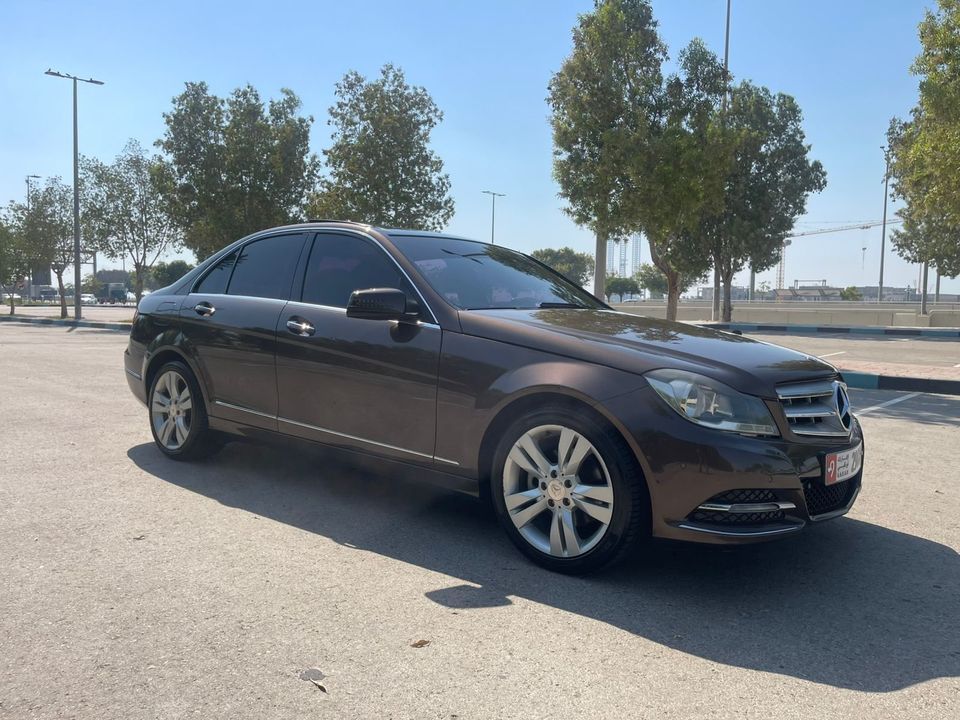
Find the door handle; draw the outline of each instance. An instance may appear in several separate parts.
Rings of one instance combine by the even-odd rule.
[[[307,321],[301,318],[296,317],[292,317],[286,321],[286,325],[289,331],[300,336],[312,336],[315,332],[315,327]]]
[[[213,315],[217,309],[209,303],[205,302],[201,302],[194,307],[195,312],[199,315],[208,317]]]

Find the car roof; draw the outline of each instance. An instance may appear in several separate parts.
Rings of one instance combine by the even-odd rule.
[[[344,227],[348,227],[366,230],[372,230],[386,236],[409,237],[413,236],[417,237],[434,238],[438,240],[449,239],[473,242],[484,245],[489,245],[490,243],[472,238],[447,233],[415,229],[395,228],[388,228],[361,222],[349,220],[327,219],[312,219],[302,223],[296,223],[277,227],[262,231],[258,235],[264,232],[291,229],[314,229]]]

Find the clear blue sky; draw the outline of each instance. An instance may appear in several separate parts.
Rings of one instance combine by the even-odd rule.
[[[497,241],[524,251],[563,244],[590,251],[593,239],[564,216],[551,173],[551,140],[545,100],[547,81],[571,49],[570,31],[578,14],[592,8],[591,0],[488,0],[482,3],[439,0],[244,3],[171,0],[162,4],[93,0],[83,3],[36,0],[6,0],[0,7],[0,86],[4,111],[0,116],[0,202],[23,198],[25,174],[71,176],[70,83],[42,75],[47,68],[106,80],[103,87],[80,86],[80,152],[109,160],[131,136],[148,145],[163,133],[162,116],[186,80],[206,80],[218,95],[250,82],[267,98],[286,86],[301,95],[305,111],[316,118],[311,142],[317,153],[330,141],[326,120],[335,82],[350,68],[372,76],[385,61],[401,65],[411,83],[425,86],[446,115],[433,140],[452,180],[457,212],[448,229],[461,235],[489,237],[489,188],[508,194],[498,204]],[[829,174],[827,190],[812,198],[797,230],[881,219],[884,132],[891,116],[905,116],[916,100],[917,81],[907,70],[918,49],[916,27],[931,0],[808,0],[804,3],[733,0],[730,64],[732,74],[796,96],[804,112],[808,140]],[[876,283],[879,258],[880,229],[801,238],[788,250],[787,279],[824,279],[839,285]],[[672,58],[695,35],[722,55],[725,0],[654,0],[654,11]],[[885,283],[917,286],[917,271],[890,252]],[[944,289],[960,293],[960,280],[944,281]],[[759,278],[773,280],[773,270]]]

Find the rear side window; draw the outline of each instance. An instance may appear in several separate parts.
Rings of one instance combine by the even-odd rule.
[[[283,235],[255,241],[246,245],[237,260],[228,288],[228,294],[267,298],[288,299],[292,282],[303,244],[303,235]]]
[[[196,292],[204,294],[223,294],[226,290],[235,261],[237,257],[237,252],[233,252],[220,260],[204,278],[197,287]]]
[[[395,262],[381,249],[359,237],[319,234],[316,239],[307,266],[302,295],[302,302],[341,308],[345,308],[352,293],[356,290],[374,288],[391,288],[403,290],[411,298],[415,297],[413,290],[401,273]]]

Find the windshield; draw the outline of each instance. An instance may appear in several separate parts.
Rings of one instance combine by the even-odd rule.
[[[391,239],[398,249],[415,264],[426,281],[451,304],[462,310],[497,309],[528,309],[544,307],[563,308],[605,308],[593,296],[529,257],[505,248],[468,240],[416,235],[390,235]]]

